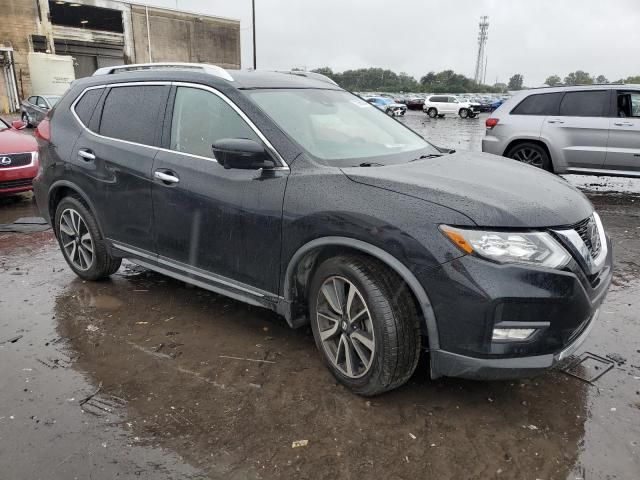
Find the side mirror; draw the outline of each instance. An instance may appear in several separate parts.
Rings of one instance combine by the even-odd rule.
[[[11,122],[12,129],[13,128],[19,130],[25,129],[27,126],[28,125],[24,122],[20,120],[15,120]]]
[[[212,146],[213,153],[217,161],[226,169],[237,169],[256,170],[264,168],[271,168],[275,166],[275,162],[270,156],[263,145],[252,140],[246,139],[222,139],[215,142]]]

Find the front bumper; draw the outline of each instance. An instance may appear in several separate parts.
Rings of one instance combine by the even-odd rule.
[[[607,254],[600,271],[595,275],[587,276],[579,265],[573,260],[563,271],[512,265],[500,265],[467,255],[449,262],[422,279],[429,294],[434,310],[438,333],[438,347],[431,350],[431,377],[450,376],[478,379],[505,379],[532,375],[542,372],[569,355],[583,343],[597,318],[598,311],[608,291],[612,278],[612,251],[610,241],[607,236]],[[493,328],[535,328],[535,334],[524,340],[493,340]]]
[[[532,376],[539,374],[552,367],[572,354],[581,346],[589,335],[598,316],[600,310],[596,310],[586,323],[582,331],[574,341],[558,353],[525,357],[487,359],[470,357],[440,350],[431,353],[431,362],[432,378],[447,376],[480,380],[504,380]]]
[[[0,170],[0,195],[8,195],[32,190],[32,182],[38,171],[37,159],[32,164],[27,166]]]

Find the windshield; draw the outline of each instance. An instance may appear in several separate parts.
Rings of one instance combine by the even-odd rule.
[[[51,106],[52,107],[53,107],[57,104],[61,97],[59,96],[45,96],[45,97]]]
[[[284,131],[314,157],[333,163],[339,163],[344,166],[353,164],[350,160],[376,157],[376,162],[383,164],[410,160],[422,154],[439,154],[438,150],[418,135],[367,102],[345,91],[308,89],[286,90],[254,90],[246,92]]]

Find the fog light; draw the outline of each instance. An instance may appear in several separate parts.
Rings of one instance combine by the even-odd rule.
[[[534,333],[536,329],[514,328],[497,328],[493,330],[492,340],[524,340],[530,337]]]

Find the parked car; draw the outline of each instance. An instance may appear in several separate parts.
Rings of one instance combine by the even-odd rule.
[[[21,117],[23,122],[25,122],[28,127],[35,127],[43,120],[48,113],[56,104],[59,100],[61,96],[47,95],[34,95],[29,97],[21,103]]]
[[[465,101],[461,101],[456,97],[452,95],[431,95],[426,98],[423,106],[423,110],[430,118],[443,117],[447,114],[457,114],[462,118],[474,118],[479,111],[478,106]]]
[[[424,105],[425,99],[421,97],[413,97],[408,99],[406,105],[408,109],[413,110],[422,110]]]
[[[486,120],[486,135],[482,142],[482,151],[508,157],[557,173],[566,173],[640,177],[640,85],[594,85],[584,86],[547,88],[522,92],[507,101]]]
[[[489,112],[493,110],[492,106],[493,100],[491,99],[479,97],[475,97],[474,96],[473,101],[479,104],[479,111],[482,112]]]
[[[505,101],[506,100],[499,98],[501,99],[495,99],[489,102],[489,111],[493,111],[500,107]]]
[[[393,99],[385,97],[365,97],[364,99],[389,115],[393,116],[396,115],[404,115],[407,109],[407,105],[396,103]]]
[[[541,372],[571,354],[587,337],[612,278],[612,246],[591,203],[582,193],[548,172],[492,155],[471,152],[444,154],[416,133],[327,79],[279,72],[231,71],[208,65],[128,67],[123,74],[117,66],[99,70],[95,76],[77,80],[37,131],[42,165],[34,184],[40,213],[51,222],[67,265],[83,280],[97,280],[115,273],[123,258],[177,279],[280,313],[293,328],[310,324],[317,346],[329,370],[339,382],[361,395],[373,395],[401,386],[412,376],[424,345],[433,378],[445,375],[480,379],[516,377]]]
[[[32,182],[38,171],[38,157],[36,140],[32,136],[19,132],[27,126],[22,122],[18,120],[9,123],[0,118],[0,195],[10,195],[32,190]]]

